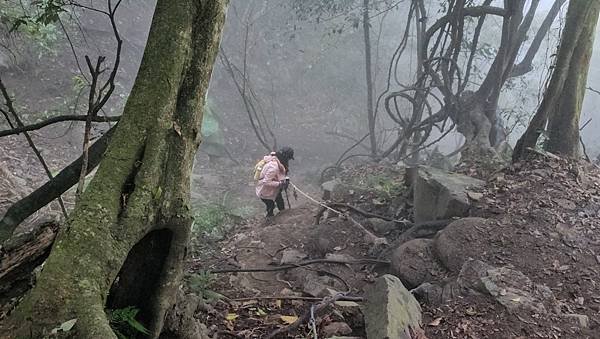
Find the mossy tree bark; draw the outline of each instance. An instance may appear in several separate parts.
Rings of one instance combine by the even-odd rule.
[[[78,338],[116,338],[105,313],[105,308],[139,307],[143,322],[155,338],[160,334],[165,312],[173,300],[182,275],[182,262],[186,254],[192,220],[189,208],[190,178],[194,156],[198,146],[204,101],[224,22],[227,0],[158,0],[144,56],[133,88],[120,121],[97,172],[69,219],[61,230],[36,285],[0,328],[1,333],[9,333],[15,337],[37,337],[68,320],[78,319],[71,333]]]
[[[587,1],[570,1],[567,13],[565,27],[562,35],[556,63],[550,82],[543,99],[536,113],[532,119],[526,131],[516,144],[513,156],[513,162],[522,159],[526,153],[526,148],[534,148],[540,136],[546,128],[549,136],[544,148],[548,151],[570,157],[578,157],[580,140],[579,127],[581,108],[585,92],[588,72],[600,7],[600,0],[591,0]]]

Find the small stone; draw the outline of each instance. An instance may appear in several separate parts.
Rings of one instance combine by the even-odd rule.
[[[287,249],[283,251],[281,260],[280,261],[280,265],[284,265],[293,263],[297,263],[307,257],[308,256],[304,253],[294,249]]]
[[[344,322],[333,322],[327,325],[326,325],[322,328],[322,332],[325,337],[328,337],[338,335],[347,335],[352,333],[352,330],[349,325]]]
[[[330,279],[326,277],[315,275],[317,274],[309,274],[304,277],[304,282],[302,287],[302,291],[307,294],[314,297],[320,297],[320,298],[334,295],[339,292],[335,290],[330,285]]]
[[[483,198],[483,194],[478,192],[466,191],[467,196],[471,199],[475,201],[478,201],[482,199]]]
[[[335,304],[336,306],[345,307],[359,307],[359,304],[355,302],[351,301],[336,301]]]
[[[566,318],[571,320],[577,324],[580,328],[584,329],[589,327],[589,318],[587,315],[575,314],[566,314],[565,316]]]
[[[341,181],[336,179],[337,180],[333,180],[325,182],[321,185],[321,186],[324,191],[333,192],[333,191],[336,187],[337,186],[341,184]]]
[[[316,257],[322,257],[331,252],[334,246],[330,240],[325,238],[318,235],[314,235],[311,240],[309,245],[312,250],[311,256]]]
[[[380,235],[384,235],[396,229],[396,223],[392,221],[388,221],[383,219],[377,218],[367,218],[368,224],[369,224],[375,233]]]
[[[568,199],[557,198],[559,199],[555,199],[555,201],[558,205],[564,209],[569,210],[573,210],[577,207],[575,203]]]

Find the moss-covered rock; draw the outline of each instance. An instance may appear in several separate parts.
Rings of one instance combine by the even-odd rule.
[[[411,338],[410,334],[421,330],[421,307],[417,301],[397,277],[390,275],[384,275],[377,280],[373,285],[368,286],[365,290],[365,297],[366,301],[363,308],[363,312],[365,319],[367,338],[387,338],[406,339]]]

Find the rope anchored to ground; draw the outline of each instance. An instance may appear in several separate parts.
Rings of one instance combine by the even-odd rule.
[[[297,185],[290,181],[290,185],[295,189],[302,195],[314,203],[343,217],[350,221],[364,233],[368,243],[376,245],[387,245],[388,243],[386,239],[375,235],[364,226],[353,218],[347,213],[345,213],[330,207],[326,203],[319,201],[308,194],[299,189]]]

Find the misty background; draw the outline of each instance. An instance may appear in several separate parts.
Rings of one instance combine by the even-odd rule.
[[[228,183],[238,183],[247,198],[253,193],[249,184],[253,164],[268,151],[257,138],[251,126],[248,110],[231,75],[232,69],[246,77],[252,103],[268,128],[268,145],[291,146],[297,152],[291,171],[310,183],[316,183],[321,170],[337,161],[338,157],[368,131],[366,113],[365,48],[361,25],[362,1],[344,1],[344,10],[317,11],[307,10],[302,0],[231,0],[220,53],[216,63],[208,95],[224,148],[212,152],[210,142],[203,143],[197,156],[196,169],[205,187],[217,188]],[[79,10],[64,15],[59,24],[52,24],[38,31],[25,31],[9,35],[10,27],[4,22],[2,46],[0,50],[0,71],[25,122],[31,123],[62,114],[84,114],[86,109],[82,75],[86,73],[84,56],[106,56],[109,62],[113,61],[116,43],[107,17],[91,11]],[[534,70],[523,76],[510,79],[503,88],[499,107],[512,143],[519,137],[542,97],[566,11],[566,4],[546,37],[534,61]],[[117,89],[102,112],[106,115],[120,115],[134,80],[143,52],[155,1],[124,1],[117,15],[119,31],[124,41],[121,66],[116,79]],[[405,30],[409,1],[375,0],[369,15],[375,98],[385,89],[389,64]],[[61,123],[36,131],[32,135],[55,170],[79,156],[82,148],[82,123]],[[600,96],[594,89],[600,89],[598,73],[600,50],[598,38],[592,59],[582,117],[582,138],[590,157],[595,158],[600,152],[600,120],[594,115]],[[477,86],[486,74],[499,44],[502,22],[500,17],[488,16],[482,31],[480,50],[475,60],[469,87]],[[0,147],[5,155],[29,164],[28,172],[21,175],[31,186],[44,180],[43,172],[33,160],[27,161],[30,152],[24,138],[12,136],[3,139]],[[415,79],[415,42],[411,34],[396,77],[399,81],[408,83]],[[382,135],[380,142],[386,143],[394,132],[390,118],[378,106],[377,129]],[[457,133],[452,133],[437,145],[447,154],[460,147],[463,138]],[[553,1],[542,0],[531,29],[536,31]],[[427,1],[427,13],[442,16],[445,1]],[[352,150],[356,160],[368,160],[367,142]],[[92,134],[96,137],[109,128],[109,123],[96,123]],[[525,53],[533,37],[529,35],[517,59]],[[429,138],[434,139],[439,135],[434,133]]]

